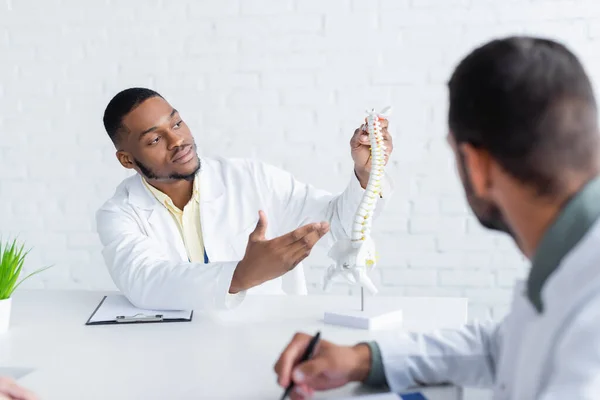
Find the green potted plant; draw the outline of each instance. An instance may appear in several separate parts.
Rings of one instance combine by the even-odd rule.
[[[8,330],[12,305],[12,295],[18,286],[24,281],[30,277],[50,267],[40,269],[31,273],[20,280],[19,279],[26,257],[29,251],[24,251],[24,245],[18,245],[15,238],[11,243],[7,242],[3,244],[0,240],[0,333],[4,333]]]

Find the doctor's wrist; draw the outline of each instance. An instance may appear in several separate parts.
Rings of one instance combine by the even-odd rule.
[[[354,171],[355,175],[363,189],[367,189],[366,188],[368,184],[370,172],[363,168],[359,168],[355,166]]]
[[[365,382],[369,376],[371,368],[371,350],[368,344],[364,343],[360,343],[352,347],[355,354],[355,358],[354,367],[350,376],[350,380],[356,382]]]
[[[231,294],[236,294],[240,292],[248,289],[248,288],[243,277],[243,267],[241,268],[239,267],[243,264],[241,260],[236,267],[234,271],[230,285],[229,292]]]

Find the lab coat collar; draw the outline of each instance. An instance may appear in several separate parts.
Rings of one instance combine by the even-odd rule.
[[[527,282],[527,296],[532,304],[539,313],[543,312],[543,306],[541,293],[545,283],[560,265],[563,259],[580,241],[586,234],[591,227],[600,217],[600,175],[588,182],[576,195],[571,198],[550,227],[545,233],[532,259],[532,267]]]
[[[217,200],[224,194],[225,188],[221,177],[212,161],[208,159],[200,159],[201,167],[198,172],[200,197],[202,202],[211,202]],[[140,209],[151,210],[158,206],[162,206],[161,204],[145,186],[140,175],[136,174],[129,189],[129,202]]]
[[[160,205],[160,203],[145,186],[142,179],[141,175],[137,174],[132,178],[133,180],[129,188],[129,192],[128,199],[130,203],[136,207],[147,210],[153,209],[156,205]]]
[[[201,167],[198,173],[199,175],[199,190],[201,202],[212,202],[218,200],[225,192],[225,187],[223,183],[223,179],[218,167],[219,164],[211,159],[203,158],[201,160]]]

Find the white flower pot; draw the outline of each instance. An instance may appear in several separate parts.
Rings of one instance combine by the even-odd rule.
[[[0,334],[8,331],[10,319],[12,302],[12,298],[0,300]]]

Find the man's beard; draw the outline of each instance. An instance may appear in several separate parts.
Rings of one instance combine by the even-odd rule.
[[[468,203],[471,209],[481,225],[487,229],[494,230],[506,233],[516,240],[514,233],[511,228],[506,222],[499,207],[490,201],[486,200],[475,195],[465,163],[463,154],[459,151],[459,163],[463,186],[465,191]]]
[[[152,169],[147,166],[140,161],[134,158],[134,161],[142,174],[146,179],[153,180],[165,181],[180,180],[193,181],[197,172],[200,170],[201,164],[199,157],[197,157],[198,165],[191,174],[185,174],[173,173],[167,176],[162,176],[158,175],[152,171]]]

